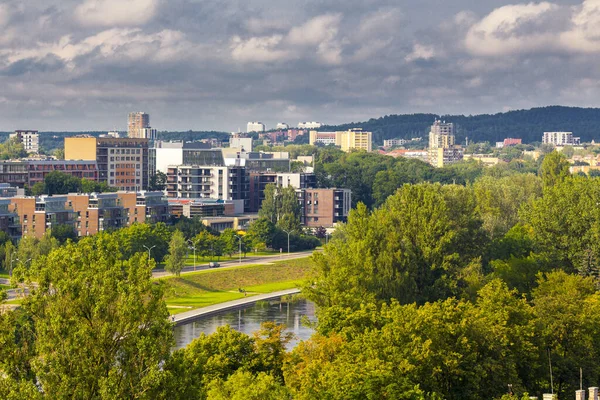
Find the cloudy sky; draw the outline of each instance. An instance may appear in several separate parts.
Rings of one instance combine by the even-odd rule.
[[[238,130],[250,120],[261,120],[271,127],[280,120],[294,125],[306,119],[334,123],[362,120],[387,114],[420,112],[472,114],[555,104],[596,107],[600,104],[600,0],[557,0],[553,2],[512,3],[494,0],[154,0],[0,0],[0,130],[28,129],[49,130],[126,130],[127,112],[141,110],[151,113],[152,126],[160,130]]]

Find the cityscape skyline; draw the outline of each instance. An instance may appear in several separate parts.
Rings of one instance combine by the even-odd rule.
[[[0,5],[0,88],[0,130],[28,129],[69,131],[126,129],[125,114],[140,109],[152,114],[158,130],[196,130],[243,131],[248,121],[262,120],[269,128],[282,121],[294,126],[301,121],[323,121],[333,125],[393,114],[425,112],[439,114],[469,114],[490,113],[555,104],[590,107],[599,104],[600,73],[593,68],[600,56],[600,0],[567,0],[507,5],[507,1],[446,2],[427,0],[414,4],[407,1],[372,0],[368,2],[303,0],[289,5],[266,0],[230,1],[225,4],[187,0],[100,0],[30,1],[26,6],[15,0],[7,0]]]

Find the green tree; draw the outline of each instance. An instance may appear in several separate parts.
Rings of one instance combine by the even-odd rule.
[[[251,247],[255,249],[260,249],[272,246],[273,237],[275,233],[275,226],[269,219],[262,217],[257,220],[253,221],[250,225],[247,232],[247,237]]]
[[[173,234],[170,241],[169,246],[169,253],[166,258],[166,270],[169,272],[179,276],[184,266],[187,255],[188,249],[186,240],[182,232],[177,229]]]
[[[556,151],[553,151],[545,155],[540,170],[540,174],[544,188],[550,187],[564,180],[566,177],[570,175],[569,169],[570,165],[566,157],[562,154]]]
[[[31,188],[31,194],[35,196],[39,196],[45,193],[46,193],[46,188],[44,183],[40,182],[36,182]]]
[[[273,184],[267,184],[264,190],[264,199],[261,204],[259,212],[259,216],[268,220],[275,224],[278,222],[278,212],[279,208],[278,199],[278,193],[277,186]]]
[[[45,190],[46,194],[52,195],[57,194],[64,194],[76,192],[80,191],[81,187],[81,180],[69,174],[64,173],[59,171],[52,171],[44,178]]]
[[[464,284],[460,281],[461,269],[470,265],[481,253],[485,240],[480,227],[481,223],[474,211],[476,204],[472,192],[467,188],[455,185],[445,186],[429,184],[405,185],[380,208],[369,214],[364,204],[351,211],[347,224],[339,229],[338,240],[332,241],[322,254],[314,254],[315,268],[305,287],[307,295],[321,307],[336,305],[356,307],[363,302],[389,301],[392,297],[404,303],[431,301],[457,293],[458,288]]]
[[[160,286],[152,283],[150,279],[153,264],[148,265],[140,254],[128,260],[121,259],[119,240],[108,234],[100,234],[95,237],[85,238],[78,243],[70,243],[54,251],[42,260],[33,263],[27,279],[37,282],[36,288],[24,300],[19,311],[1,314],[0,333],[0,368],[3,372],[0,378],[0,397],[8,398],[8,389],[26,399],[33,392],[37,398],[75,398],[98,399],[131,398],[153,398],[164,374],[161,365],[169,356],[173,340],[172,328]]]
[[[63,225],[58,225],[52,228],[51,233],[52,237],[56,238],[60,244],[64,244],[68,240],[76,241],[78,237],[76,231],[72,225],[61,224]]]
[[[166,174],[160,171],[157,171],[155,175],[154,173],[150,178],[149,183],[148,190],[155,191],[162,191],[166,188],[167,178]]]
[[[233,229],[228,228],[223,231],[219,237],[218,240],[220,244],[220,249],[224,252],[222,253],[228,254],[231,258],[234,253],[238,252],[238,239],[236,233]]]
[[[218,239],[218,237],[214,235],[207,231],[204,231],[197,234],[193,240],[197,253],[202,257],[213,256],[215,243]]]
[[[261,373],[254,375],[248,371],[239,370],[233,374],[225,381],[219,380],[215,380],[210,383],[208,389],[208,399],[215,400],[278,400],[290,398],[290,394],[286,387],[272,376],[266,373]]]

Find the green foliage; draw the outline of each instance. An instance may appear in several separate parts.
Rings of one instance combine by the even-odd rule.
[[[161,362],[168,357],[173,341],[171,328],[160,288],[149,280],[151,268],[139,254],[128,260],[122,260],[119,243],[116,238],[108,234],[101,234],[94,237],[84,238],[78,244],[70,243],[33,263],[26,276],[37,283],[18,311],[0,315],[0,368],[3,373],[0,379],[0,397],[7,398],[20,394],[21,398],[75,398],[98,399],[131,398],[153,398],[152,392],[157,388],[164,374],[160,367]]]
[[[60,244],[64,244],[68,240],[76,241],[78,238],[77,233],[72,225],[61,224],[63,225],[58,225],[53,227],[50,232],[52,237],[56,238]]]
[[[25,157],[28,155],[24,148],[24,145],[16,138],[9,139],[4,142],[5,143],[0,143],[0,159],[2,160],[17,159]]]
[[[523,210],[522,217],[525,226],[530,229],[535,251],[551,261],[555,266],[563,269],[568,272],[578,272],[584,275],[591,275],[598,276],[598,272],[600,257],[600,215],[597,208],[600,203],[600,186],[595,179],[584,177],[574,176],[565,179],[545,188],[543,197],[536,200]]]
[[[138,253],[148,254],[148,248],[151,248],[150,255],[156,262],[161,262],[169,252],[169,245],[171,238],[171,232],[164,223],[158,223],[154,225],[136,223],[128,227],[120,229],[114,233],[119,237],[124,258],[129,258]]]
[[[111,187],[105,182],[98,182],[89,180],[85,178],[80,179],[69,174],[59,171],[53,171],[48,173],[44,179],[44,183],[38,182],[31,187],[31,194],[36,195],[47,194],[49,195],[75,193],[90,193],[95,192],[99,193],[106,192],[113,192],[117,189]]]
[[[289,398],[289,391],[279,382],[273,377],[265,373],[260,373],[254,376],[251,372],[245,371],[237,371],[225,381],[217,380],[212,381],[209,386],[208,399],[213,400],[279,400]]]
[[[177,229],[172,235],[171,239],[169,243],[169,252],[166,258],[166,270],[169,272],[179,276],[184,265],[188,250],[186,240],[182,232]]]
[[[173,225],[172,229],[181,231],[184,235],[185,239],[188,240],[192,239],[202,232],[206,231],[210,231],[202,222],[202,221],[199,217],[189,218],[183,216],[178,219],[178,221]]]
[[[369,213],[363,204],[351,212],[348,224],[341,228],[340,237],[332,240],[324,253],[314,255],[316,267],[315,274],[305,288],[309,297],[321,306],[337,305],[355,307],[366,301],[387,301],[394,298],[404,303],[432,301],[457,293],[459,282],[460,270],[471,263],[485,243],[480,227],[481,223],[475,213],[475,198],[468,188],[453,185],[447,186],[429,184],[406,185],[379,209]]]
[[[279,228],[288,231],[300,231],[300,219],[301,211],[297,196],[294,188],[290,186],[282,188],[273,184],[269,184],[265,186],[264,194],[265,198],[262,203],[259,212],[259,216],[270,221]]]
[[[166,174],[158,170],[155,174],[151,176],[149,181],[148,190],[153,191],[162,191],[166,188],[167,178]]]
[[[562,154],[556,151],[552,151],[552,152],[544,156],[540,171],[540,174],[544,188],[551,187],[563,181],[566,177],[570,175],[569,169],[570,165],[566,157]]]

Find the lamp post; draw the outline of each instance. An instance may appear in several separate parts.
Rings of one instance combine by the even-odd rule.
[[[239,264],[241,264],[242,252],[242,236],[238,235],[234,235],[238,238],[239,244]]]
[[[148,264],[151,257],[151,250],[155,247],[157,246],[155,245],[151,247],[149,247],[145,245],[142,246],[148,250]]]
[[[194,271],[196,271],[196,247],[192,240],[190,239],[188,239],[189,244],[190,242],[190,247],[193,249],[194,253]]]
[[[293,231],[289,231],[283,230],[286,234],[287,232],[287,244],[288,250],[287,252],[289,256],[290,253],[290,233]]]
[[[328,244],[328,238],[330,234],[327,232],[325,233],[326,239],[326,244]]]

